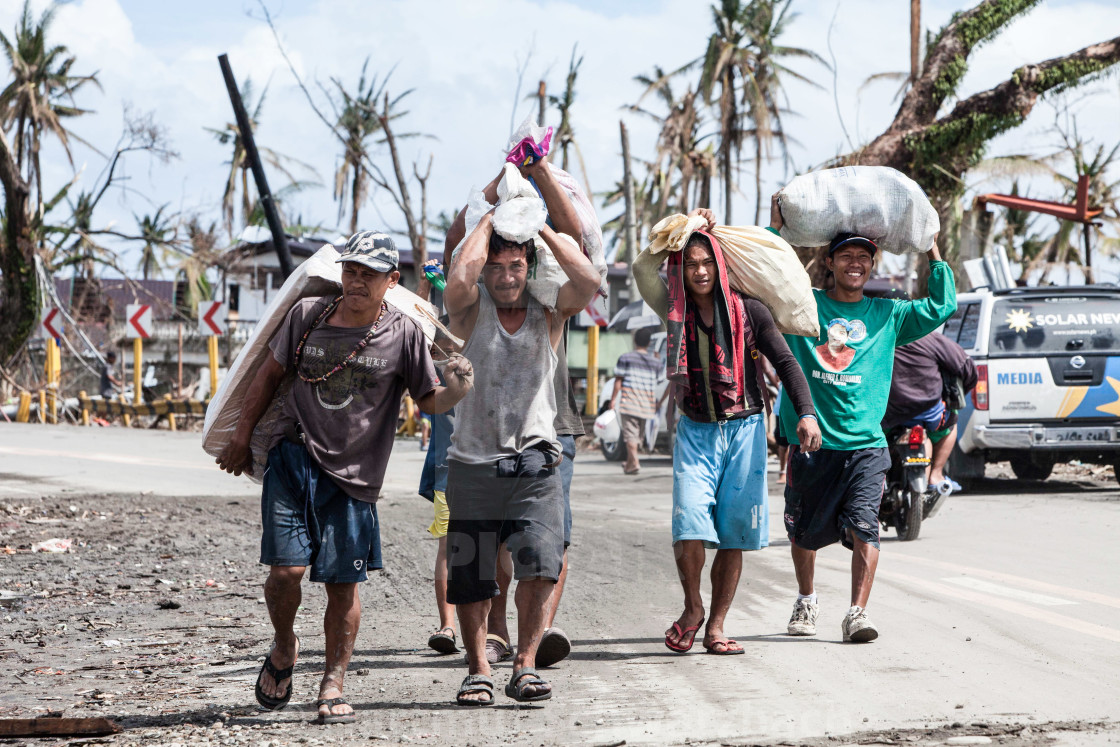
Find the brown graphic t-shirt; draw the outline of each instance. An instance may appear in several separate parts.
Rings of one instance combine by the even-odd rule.
[[[279,442],[296,421],[301,425],[309,455],[350,497],[367,502],[376,502],[393,445],[402,394],[406,388],[417,401],[439,385],[425,336],[417,325],[390,305],[369,344],[361,350],[353,363],[322,382],[313,385],[296,378],[278,421],[270,447]],[[352,352],[370,328],[335,327],[324,321],[309,334],[299,365],[304,377],[317,378],[332,370]],[[274,358],[290,372],[294,371],[294,354],[301,338],[333,298],[304,298],[295,305],[270,344]]]

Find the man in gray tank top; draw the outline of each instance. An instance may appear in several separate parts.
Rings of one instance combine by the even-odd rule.
[[[492,213],[486,215],[467,239],[452,265],[444,297],[453,333],[467,340],[463,353],[475,366],[474,390],[457,405],[457,422],[448,456],[448,602],[456,604],[470,668],[456,699],[461,705],[488,705],[495,702],[486,651],[487,619],[492,599],[500,593],[496,571],[498,547],[504,542],[512,553],[518,615],[518,642],[513,675],[505,693],[520,702],[550,699],[551,687],[534,670],[536,652],[546,624],[549,597],[562,572],[564,552],[564,510],[560,475],[556,469],[562,458],[555,428],[557,406],[554,382],[558,348],[566,320],[587,306],[599,286],[599,275],[575,242],[545,226],[539,234],[569,277],[558,293],[555,310],[546,308],[528,294],[527,283],[536,252],[534,241],[519,244],[506,241],[493,230]]]

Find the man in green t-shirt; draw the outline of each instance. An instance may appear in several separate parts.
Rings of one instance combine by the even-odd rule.
[[[806,454],[797,447],[797,414],[789,402],[783,402],[780,413],[782,429],[791,443],[787,476],[784,519],[800,592],[787,628],[790,635],[815,635],[818,606],[813,584],[816,550],[839,541],[853,551],[851,606],[842,624],[843,641],[868,642],[879,634],[865,612],[879,556],[879,508],[890,459],[881,425],[890,392],[895,347],[917,340],[940,326],[957,309],[953,271],[942,261],[935,242],[927,254],[930,267],[927,299],[908,301],[866,297],[862,291],[871,274],[877,247],[871,239],[853,234],[840,234],[830,243],[826,265],[835,280],[832,290],[815,290],[821,338],[816,339],[786,334],[788,345],[805,372],[823,436],[820,450]],[[783,223],[776,194],[771,209],[771,230],[776,233]]]

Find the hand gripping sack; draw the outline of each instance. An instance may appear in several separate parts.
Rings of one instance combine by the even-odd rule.
[[[935,236],[940,230],[939,216],[919,185],[901,172],[888,167],[851,166],[813,172],[796,177],[778,193],[783,221],[781,235],[790,245],[806,247],[826,246],[838,233],[851,232],[871,239],[883,250],[897,254],[924,252],[932,248]]]
[[[242,415],[242,406],[249,387],[266,357],[273,355],[268,345],[296,302],[303,298],[338,294],[341,286],[341,265],[336,262],[339,252],[329,244],[321,248],[290,275],[268,305],[207,406],[201,447],[211,456],[218,457],[229,443]],[[280,385],[253,432],[251,443],[253,462],[251,479],[260,483],[267,461],[267,451],[294,376],[290,373]],[[433,306],[398,284],[386,292],[385,300],[419,325],[428,339],[434,339],[435,326],[416,309],[417,303],[434,316],[439,315]]]
[[[720,243],[731,285],[734,289],[759,300],[769,309],[781,333],[815,337],[820,336],[816,303],[809,276],[795,253],[786,241],[763,228],[717,226],[709,231]],[[667,217],[655,225],[650,235],[651,243],[648,248],[652,255],[662,251],[681,251],[693,232],[704,227],[707,221],[698,216],[689,217],[678,214]]]

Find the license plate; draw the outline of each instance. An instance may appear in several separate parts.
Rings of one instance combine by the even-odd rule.
[[[1114,430],[1110,428],[1065,428],[1055,429],[1047,428],[1045,432],[1045,443],[1089,443],[1110,442],[1115,440]]]

